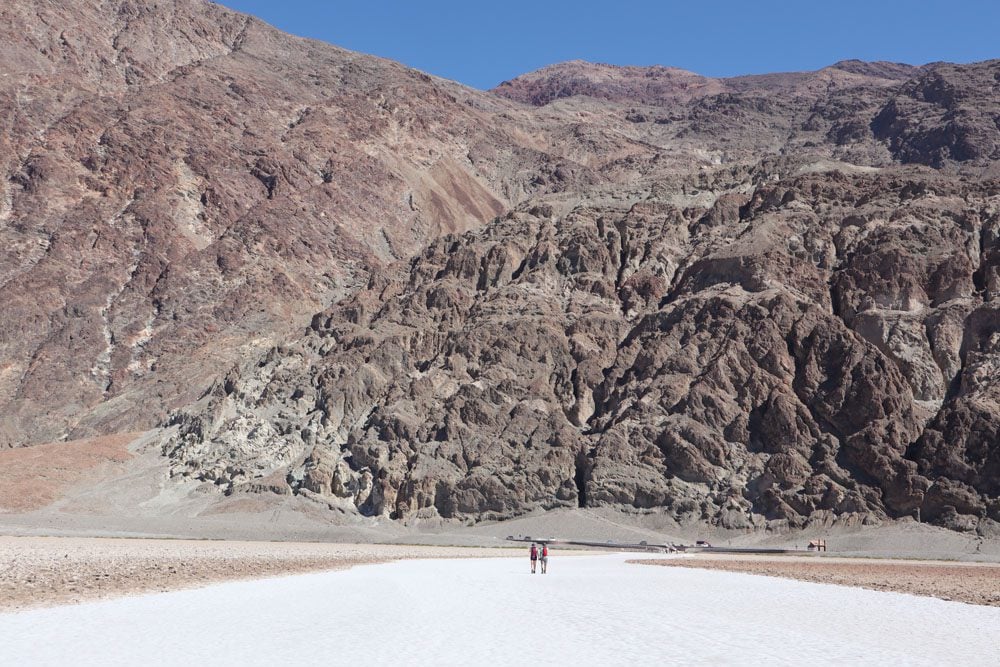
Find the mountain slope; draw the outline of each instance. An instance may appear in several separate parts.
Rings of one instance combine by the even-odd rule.
[[[247,17],[195,0],[146,4],[89,0],[71,5],[17,0],[0,10],[7,26],[0,103],[6,112],[0,221],[0,447],[164,427],[160,443],[175,478],[205,481],[198,494],[298,494],[339,516],[468,521],[501,518],[558,506],[611,506],[735,528],[871,522],[916,514],[956,529],[996,532],[999,513],[997,294],[1000,287],[999,62],[921,67],[848,61],[815,72],[712,79],[668,68],[619,68],[575,62],[544,69],[485,93],[320,43],[293,38]]]
[[[393,278],[373,280],[365,290],[315,319],[306,338],[231,372],[193,413],[175,417],[180,433],[166,446],[178,473],[198,475],[230,490],[258,488],[316,494],[366,513],[405,517],[507,518],[538,507],[611,505],[666,510],[679,520],[711,521],[735,528],[833,518],[864,522],[922,511],[937,519],[962,496],[962,514],[995,513],[996,449],[976,435],[965,451],[978,451],[979,464],[924,425],[932,415],[969,414],[967,357],[995,321],[994,292],[976,288],[972,276],[984,259],[969,243],[981,218],[996,226],[994,186],[962,185],[934,174],[894,169],[890,174],[808,173],[759,188],[751,195],[723,195],[713,206],[679,208],[654,196],[619,210],[583,205],[554,221],[542,210],[513,214],[478,232],[434,243]],[[950,474],[925,451],[966,460],[965,476]],[[978,355],[974,377],[992,376],[998,367],[995,351]],[[997,405],[987,399],[974,413],[987,420]]]
[[[548,159],[512,115],[502,131],[492,119],[508,107],[495,99],[384,61],[285,35],[253,19],[198,0],[157,3],[107,2],[53,3],[18,0],[4,6],[4,68],[0,96],[5,120],[0,217],[0,307],[5,325],[0,335],[0,444],[13,445],[151,425],[168,410],[199,396],[215,373],[250,350],[270,346],[382,264],[406,256],[440,233],[478,227],[524,195],[520,166]]]

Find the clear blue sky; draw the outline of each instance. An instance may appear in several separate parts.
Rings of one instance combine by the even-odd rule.
[[[816,69],[842,59],[887,60],[919,64],[935,61],[969,62],[1000,57],[1000,0],[647,0],[463,0],[221,0],[224,5],[257,16],[287,32],[331,42],[339,46],[396,60],[421,70],[480,88],[490,88],[502,81],[549,64],[575,59],[618,64],[675,66],[712,76]]]

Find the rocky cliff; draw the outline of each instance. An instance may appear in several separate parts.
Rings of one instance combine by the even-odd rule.
[[[644,510],[663,508],[682,521],[710,521],[736,528],[839,518],[860,522],[915,514],[973,526],[997,517],[996,383],[998,330],[992,288],[978,287],[975,275],[989,260],[975,237],[998,224],[997,184],[963,183],[924,170],[902,169],[886,173],[813,172],[788,177],[745,194],[722,193],[712,206],[679,208],[654,196],[618,209],[581,203],[563,216],[543,206],[509,214],[479,232],[437,240],[394,275],[374,277],[365,290],[317,316],[303,339],[231,371],[196,410],[175,416],[180,433],[166,447],[178,473],[199,475],[229,489],[251,488],[315,494],[336,505],[399,517],[505,518],[539,507],[613,504]]]
[[[291,38],[248,18],[193,0],[157,4],[85,2],[71,8],[21,0],[0,11],[12,29],[0,91],[8,121],[0,265],[2,438],[9,445],[161,425],[173,475],[202,479],[222,493],[296,493],[347,514],[454,520],[502,519],[545,507],[609,505],[735,528],[871,522],[916,515],[956,529],[995,532],[1000,521],[1000,319],[996,308],[1000,285],[1000,63],[915,66],[849,61],[810,73],[712,79],[669,68],[620,68],[575,62],[541,70],[484,93],[319,43]]]

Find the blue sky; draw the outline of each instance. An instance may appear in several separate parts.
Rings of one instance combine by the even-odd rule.
[[[615,1],[503,0],[493,2],[441,0],[221,0],[224,5],[257,16],[287,32],[331,42],[339,46],[396,60],[427,72],[480,88],[490,88],[502,81],[549,64],[576,59],[618,64],[675,66],[712,76],[816,69],[842,59],[887,60],[917,64],[941,60],[968,62],[1000,57],[1000,0],[687,0],[619,0]]]

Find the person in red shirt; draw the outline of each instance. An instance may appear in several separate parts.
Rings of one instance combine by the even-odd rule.
[[[530,568],[531,573],[536,573],[536,568],[538,557],[538,551],[537,546],[533,543],[530,548]]]
[[[548,550],[547,544],[543,544],[540,553],[540,557],[541,573],[544,574],[547,572]]]

